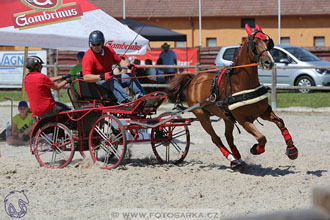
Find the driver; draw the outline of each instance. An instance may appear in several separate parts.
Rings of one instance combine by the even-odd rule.
[[[127,68],[133,71],[136,69],[135,64],[130,64],[126,61],[120,58],[112,48],[104,45],[105,39],[103,34],[100,30],[96,30],[91,32],[89,36],[89,43],[90,49],[85,53],[82,64],[82,72],[84,81],[91,83],[95,83],[100,86],[104,87],[107,91],[112,92],[115,97],[119,103],[127,103],[131,100],[117,79],[113,77],[113,70],[112,68],[113,64],[116,64],[123,68]],[[144,91],[139,82],[136,78],[133,81],[133,92],[137,97],[141,97],[145,95]]]
[[[24,78],[24,85],[30,104],[30,108],[34,116],[42,118],[54,115],[62,111],[69,110],[71,109],[63,104],[63,103],[55,102],[50,89],[59,90],[67,84],[71,82],[70,74],[66,74],[61,76],[52,77],[50,78],[41,72],[43,62],[40,57],[36,56],[29,56],[26,60],[25,66],[30,71]],[[54,83],[62,79],[64,79],[60,83]]]

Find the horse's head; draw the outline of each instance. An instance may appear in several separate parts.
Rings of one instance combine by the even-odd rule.
[[[262,68],[268,70],[272,69],[273,65],[274,65],[274,61],[270,53],[268,52],[274,47],[274,43],[273,41],[269,36],[262,32],[262,29],[257,25],[256,24],[256,28],[253,32],[251,28],[246,23],[245,27],[246,31],[248,34],[248,47],[253,57],[259,64]]]

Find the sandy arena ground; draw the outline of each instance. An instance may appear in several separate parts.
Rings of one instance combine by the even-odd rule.
[[[18,147],[8,146],[5,142],[0,143],[1,156],[0,161],[0,199],[4,199],[12,190],[24,190],[29,200],[27,207],[27,212],[23,219],[32,219],[36,220],[53,219],[123,219],[117,216],[113,216],[112,209],[124,210],[147,210],[153,208],[160,210],[182,210],[199,211],[209,209],[217,213],[217,219],[223,219],[238,216],[252,215],[266,212],[302,209],[312,207],[312,187],[330,184],[330,140],[329,136],[330,126],[329,120],[330,114],[329,109],[318,109],[313,112],[309,109],[303,108],[291,108],[289,112],[277,111],[277,113],[285,122],[299,151],[299,158],[293,161],[288,159],[285,153],[285,143],[279,130],[275,125],[261,120],[264,126],[255,123],[267,138],[266,153],[255,157],[248,152],[251,146],[256,143],[255,139],[241,128],[242,135],[235,130],[236,144],[247,164],[243,172],[232,172],[229,168],[229,162],[225,159],[198,122],[194,122],[189,128],[191,135],[191,144],[189,153],[184,162],[178,166],[170,165],[160,165],[155,162],[150,144],[148,143],[129,145],[131,156],[122,166],[113,170],[103,170],[92,164],[88,151],[85,161],[77,152],[71,165],[63,169],[53,170],[40,167],[36,159],[30,152],[28,147]],[[0,124],[1,131],[10,117],[10,107],[2,106]],[[224,134],[224,123],[221,121],[213,124],[225,143]],[[1,204],[0,213],[0,219],[10,219]],[[184,117],[192,117],[189,112]],[[16,106],[13,113],[17,113]],[[165,110],[161,108],[159,113]]]

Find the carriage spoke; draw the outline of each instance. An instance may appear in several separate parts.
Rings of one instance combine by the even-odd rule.
[[[107,157],[110,157],[111,155],[115,155],[118,160],[120,158],[120,154],[113,145],[107,145],[109,146],[102,144],[101,143],[101,148],[104,150],[107,155]]]
[[[112,138],[109,136],[114,133],[113,132],[112,129],[110,133],[110,128],[111,130],[112,125],[107,128],[108,131],[105,134],[103,131],[99,126],[95,126],[95,131],[106,141],[107,141]],[[122,137],[121,131],[120,133],[113,137],[113,142],[115,142],[120,141],[120,140]]]
[[[95,131],[105,140],[109,139],[107,137],[99,126],[95,126]]]
[[[110,150],[110,153],[115,155],[117,158],[118,160],[120,158],[120,154],[117,150],[113,145],[111,145],[103,147],[108,149],[109,152]]]
[[[109,124],[107,127],[107,138],[109,139],[112,133],[113,133],[112,128],[113,127],[112,124],[112,119],[111,121],[107,123]]]
[[[54,166],[56,158],[56,153],[54,150],[52,153],[50,165],[53,166]]]
[[[41,139],[47,141],[50,145],[52,143],[52,139],[48,136],[49,135],[43,132],[40,134],[40,137],[43,138]]]
[[[56,143],[58,138],[59,128],[57,127],[54,128],[53,139],[53,143]]]
[[[120,133],[113,138],[115,143],[116,143],[118,140],[119,142],[122,137],[121,133]]]
[[[184,130],[182,131],[180,131],[172,136],[172,139],[174,139],[178,138],[182,136],[185,136],[186,134]]]
[[[170,142],[179,154],[182,154],[184,152],[180,146],[173,140],[171,141]]]
[[[71,142],[70,138],[68,138],[62,141],[64,142],[60,143],[62,144],[57,147],[60,148],[67,146],[65,145],[67,145],[71,144]]]
[[[38,150],[38,153],[40,156],[49,152],[52,152],[52,149],[49,147],[50,148],[42,149],[42,151]]]
[[[67,155],[66,154],[63,150],[57,147],[56,148],[54,152],[56,152],[62,159],[66,160],[67,159]]]
[[[106,155],[104,159],[104,163],[103,161],[104,166],[107,166],[109,163],[109,159],[111,155],[107,154]]]

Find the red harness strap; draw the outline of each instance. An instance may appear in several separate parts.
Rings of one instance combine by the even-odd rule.
[[[223,70],[220,75],[217,82],[217,86],[219,87],[221,80],[224,74],[227,70],[228,69],[223,69]]]

